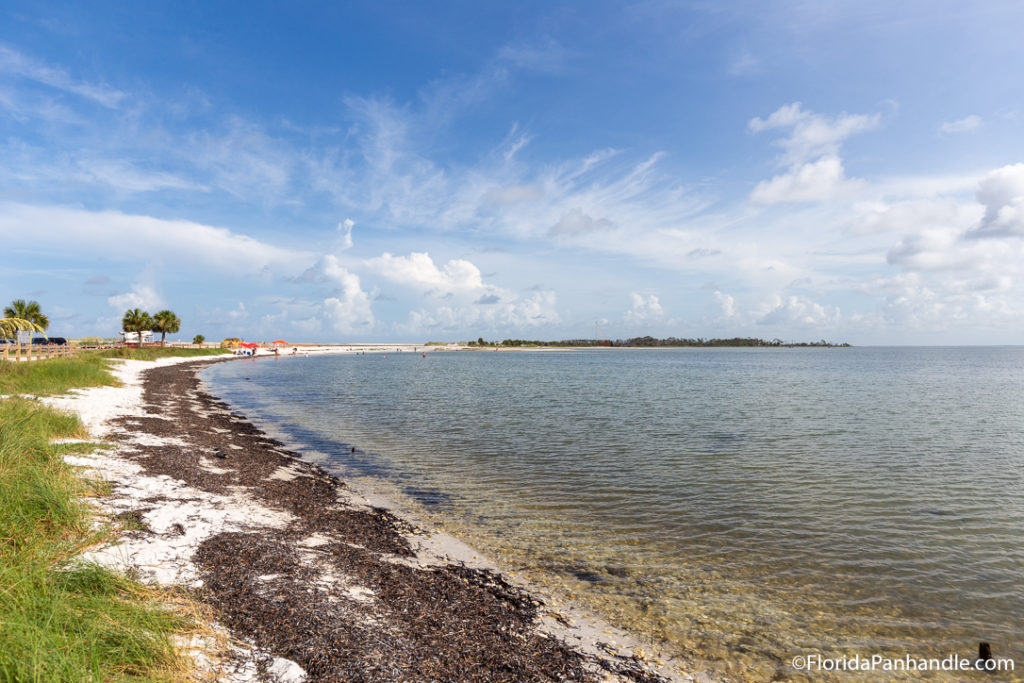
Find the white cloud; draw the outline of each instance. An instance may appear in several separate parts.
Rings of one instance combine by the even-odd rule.
[[[976,195],[977,201],[985,207],[985,213],[979,225],[967,234],[971,237],[1015,237],[1024,236],[1024,162],[1002,167],[986,175],[979,184]]]
[[[43,207],[9,203],[0,205],[0,230],[8,247],[25,246],[63,250],[72,250],[81,255],[87,254],[126,260],[163,260],[184,267],[206,266],[234,273],[257,272],[268,265],[293,268],[313,259],[311,254],[277,247],[229,230],[182,220],[169,220],[110,211],[95,212],[63,207]],[[47,230],[39,231],[37,226],[44,226]]]
[[[862,181],[847,180],[839,154],[840,144],[851,135],[876,128],[880,121],[880,115],[852,115],[844,113],[831,117],[804,110],[800,102],[781,107],[766,119],[755,117],[748,124],[749,129],[756,133],[774,129],[790,129],[789,135],[776,143],[785,150],[779,164],[787,169],[785,173],[758,184],[750,196],[753,202],[762,204],[819,201],[850,193],[858,189]]]
[[[340,249],[345,250],[350,249],[353,245],[352,231],[355,224],[351,219],[345,219],[343,222],[338,224],[338,231],[343,234]]]
[[[867,235],[891,232],[907,232],[923,228],[941,228],[957,231],[964,229],[977,219],[974,207],[966,206],[962,202],[948,198],[929,198],[894,202],[881,201],[860,203],[852,207],[852,216],[847,224],[843,226],[843,230],[853,235]]]
[[[481,273],[475,265],[468,261],[460,259],[449,260],[441,269],[436,266],[428,253],[413,253],[408,256],[395,256],[385,253],[364,263],[367,268],[392,281],[402,285],[416,288],[425,293],[443,294],[453,292],[473,292],[484,289]]]
[[[737,309],[734,297],[716,290],[713,294],[715,301],[719,304],[721,317],[727,319],[733,318],[737,316]]]
[[[195,132],[182,141],[176,141],[178,147],[166,151],[181,158],[182,162],[205,173],[208,183],[241,199],[258,201],[264,203],[290,198],[289,190],[296,175],[300,160],[295,150],[285,143],[267,134],[261,127],[236,116],[227,119],[221,130]]]
[[[509,334],[517,328],[529,328],[557,324],[561,319],[557,311],[557,298],[554,291],[546,290],[533,292],[527,297],[520,299],[510,294],[511,300],[491,305],[441,305],[432,310],[422,309],[411,312],[404,330],[414,332],[434,330],[457,330],[485,328],[503,334]]]
[[[76,81],[63,70],[32,59],[15,50],[0,45],[0,73],[5,73],[26,78],[45,85],[86,98],[108,108],[116,108],[126,95],[120,91],[106,86]]]
[[[864,283],[863,292],[881,296],[880,307],[882,323],[892,328],[933,331],[945,334],[959,326],[980,329],[1020,321],[1023,312],[1016,302],[1020,300],[1013,289],[1013,280],[1006,275],[983,279],[962,279],[946,275],[929,283],[922,274],[911,272],[891,277],[880,277]]]
[[[497,55],[499,61],[520,69],[529,70],[552,74],[562,73],[576,53],[566,48],[549,37],[546,41],[534,43],[507,44],[499,49]]]
[[[158,309],[163,307],[164,301],[154,287],[139,283],[133,283],[130,287],[130,291],[108,297],[107,301],[110,306],[118,310],[125,310],[139,308],[144,310],[151,309]]]
[[[76,176],[81,180],[94,182],[108,186],[118,191],[133,192],[148,192],[169,189],[208,191],[207,187],[177,175],[161,171],[149,171],[138,168],[129,162],[114,160],[87,160],[81,159],[76,162],[77,170]]]
[[[613,230],[617,227],[615,223],[605,218],[596,219],[584,213],[579,207],[575,207],[560,217],[558,222],[549,228],[548,233],[553,236],[571,236],[584,235],[596,232]]]
[[[824,306],[801,296],[790,296],[783,298],[776,294],[765,306],[768,310],[758,319],[758,324],[769,326],[780,326],[784,328],[801,327],[814,327],[818,328],[834,326],[840,320],[840,311],[838,307]]]
[[[726,69],[727,73],[732,76],[745,76],[755,74],[762,71],[761,61],[748,50],[742,50],[732,57]]]
[[[658,297],[652,294],[646,297],[640,294],[634,292],[630,294],[631,302],[631,307],[624,316],[626,321],[633,323],[646,322],[661,319],[664,313]]]
[[[323,301],[324,314],[336,330],[340,332],[366,331],[374,325],[375,319],[373,314],[369,295],[362,289],[359,277],[341,265],[336,256],[328,255],[321,260],[321,266],[325,275],[339,287],[340,291]]]
[[[774,204],[784,202],[808,202],[834,198],[840,194],[849,194],[863,185],[863,181],[848,181],[839,158],[830,156],[794,167],[791,171],[775,176],[770,180],[760,182],[751,193],[751,201],[760,204]]]
[[[940,133],[945,134],[951,134],[973,132],[982,126],[983,122],[980,116],[974,115],[969,115],[961,119],[949,122],[943,122],[939,128]]]

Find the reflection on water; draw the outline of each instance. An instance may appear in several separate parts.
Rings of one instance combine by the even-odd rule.
[[[528,577],[576,595],[623,625],[664,641],[669,649],[705,658],[742,679],[800,678],[787,664],[795,654],[972,656],[980,640],[990,641],[997,656],[1014,656],[1023,667],[1024,593],[1021,589],[1024,516],[1024,348],[593,351],[546,353],[453,353],[272,359],[214,365],[205,374],[215,391],[247,412],[259,414],[293,439],[330,455],[328,464],[346,477],[385,481],[424,516],[499,556]]]

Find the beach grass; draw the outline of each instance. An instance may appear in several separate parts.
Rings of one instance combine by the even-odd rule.
[[[223,355],[231,352],[225,349],[194,349],[150,347],[113,349],[98,351],[83,351],[70,358],[59,358],[26,362],[0,362],[0,394],[27,394],[39,396],[60,394],[74,388],[117,385],[117,381],[109,371],[109,359],[124,359],[154,361],[160,358],[177,357],[201,357]]]
[[[116,379],[109,373],[107,361],[103,358],[86,354],[80,354],[71,358],[61,358],[28,362],[0,362],[0,394],[17,394],[50,395],[63,393],[72,388],[116,385]]]
[[[192,621],[167,606],[180,601],[179,595],[142,585],[106,568],[74,560],[81,552],[109,534],[109,528],[97,528],[92,521],[93,512],[81,501],[96,489],[94,484],[81,477],[63,460],[64,453],[81,453],[90,447],[81,443],[53,443],[54,439],[83,438],[86,433],[78,418],[54,411],[29,398],[0,399],[0,681],[97,681],[120,680],[145,681],[180,680],[187,666],[171,644],[173,635],[194,631]],[[43,367],[58,360],[19,364],[45,376],[50,372]]]
[[[217,348],[187,348],[165,347],[120,347],[122,348],[82,352],[82,355],[89,355],[102,358],[142,360],[151,361],[161,358],[174,357],[203,357],[230,354],[232,350]]]

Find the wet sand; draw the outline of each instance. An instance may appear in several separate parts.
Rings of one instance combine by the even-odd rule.
[[[210,360],[181,362],[176,359],[154,363],[127,361],[116,371],[126,386],[85,390],[47,403],[80,413],[93,435],[116,445],[116,449],[68,459],[112,482],[111,497],[100,501],[109,515],[132,520],[133,530],[87,557],[156,583],[188,586],[197,598],[212,607],[220,624],[238,644],[229,658],[207,656],[201,644],[192,643],[198,660],[220,680],[415,681],[617,681],[707,680],[703,675],[684,675],[672,662],[655,666],[629,636],[559,605],[546,605],[525,588],[508,582],[491,563],[455,540],[418,529],[384,508],[372,506],[338,479],[305,461],[203,389],[197,374]]]

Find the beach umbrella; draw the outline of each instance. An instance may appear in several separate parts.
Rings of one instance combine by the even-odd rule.
[[[286,341],[282,340],[276,340],[271,344],[276,345],[282,345],[287,346],[288,344]]]

